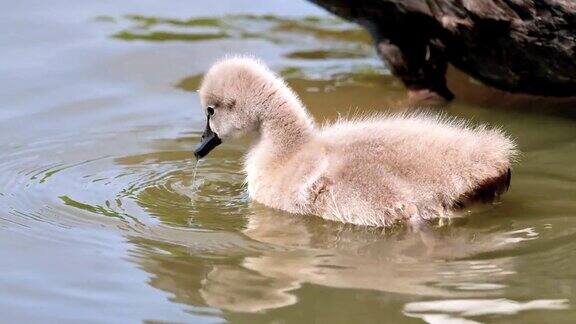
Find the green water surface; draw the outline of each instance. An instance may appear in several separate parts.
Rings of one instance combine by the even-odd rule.
[[[3,3],[0,13],[0,243],[0,323],[31,323],[235,322],[246,323],[445,323],[569,323],[576,320],[576,102],[505,94],[488,88],[451,69],[450,85],[459,99],[434,111],[499,126],[515,138],[522,153],[514,166],[511,190],[498,203],[466,211],[466,217],[422,233],[351,226],[329,222],[313,217],[296,217],[249,202],[240,169],[248,141],[227,142],[199,164],[195,183],[192,179],[195,162],[192,151],[205,124],[196,91],[202,74],[215,60],[229,53],[253,53],[285,77],[319,122],[345,116],[410,108],[404,88],[378,59],[367,36],[354,25],[341,21],[304,1],[193,0],[55,1],[22,0]]]

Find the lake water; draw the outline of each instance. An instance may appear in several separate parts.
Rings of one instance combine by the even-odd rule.
[[[3,3],[0,19],[0,229],[0,321],[8,323],[148,322],[331,323],[370,322],[545,323],[574,322],[576,311],[576,102],[509,95],[482,86],[460,73],[450,70],[450,85],[459,99],[444,108],[431,108],[447,114],[499,126],[516,138],[522,153],[514,167],[511,191],[498,203],[466,211],[467,216],[423,232],[356,227],[282,213],[248,201],[240,169],[247,141],[225,143],[199,164],[196,181],[192,183],[195,161],[192,151],[205,124],[196,91],[201,75],[213,61],[229,53],[254,53],[286,78],[319,122],[341,116],[407,108],[406,91],[377,58],[367,36],[355,26],[338,20],[305,1],[172,1],[133,0],[121,1],[23,0]]]

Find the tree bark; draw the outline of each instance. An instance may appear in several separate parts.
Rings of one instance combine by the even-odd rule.
[[[576,96],[576,0],[309,0],[339,16],[357,23],[367,29],[374,40],[377,52],[388,65],[394,75],[398,76],[409,90],[429,90],[447,99],[454,97],[446,85],[445,74],[447,65],[451,64],[485,84],[507,91],[549,96]]]

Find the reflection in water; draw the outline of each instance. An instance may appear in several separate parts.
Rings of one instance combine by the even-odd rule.
[[[220,17],[207,17],[184,19],[164,18],[136,15],[129,15],[124,18],[132,23],[131,27],[116,33],[114,37],[124,40],[134,40],[163,41],[180,40],[197,41],[224,38],[237,38],[241,39],[254,38],[264,39],[273,42],[292,42],[306,34],[325,41],[343,41],[355,44],[356,56],[369,50],[370,39],[366,33],[355,25],[347,23],[333,17],[309,17],[292,19],[269,15],[228,15]],[[171,31],[160,31],[161,28],[169,29]],[[326,54],[331,55],[328,51]]]
[[[293,291],[307,284],[341,288],[365,289],[427,297],[471,298],[477,296],[501,296],[508,276],[516,274],[516,265],[512,258],[504,258],[482,261],[467,261],[463,259],[488,250],[493,251],[493,242],[518,234],[518,231],[473,236],[466,228],[450,227],[428,232],[409,232],[403,228],[385,234],[381,229],[357,227],[334,223],[329,223],[313,218],[297,217],[254,206],[255,212],[248,217],[246,229],[241,231],[252,240],[266,244],[248,254],[232,260],[218,257],[223,251],[213,250],[214,260],[200,271],[187,271],[193,263],[196,268],[199,263],[194,256],[208,253],[197,246],[189,246],[184,250],[174,246],[162,246],[168,253],[148,253],[139,258],[143,268],[157,278],[151,283],[156,287],[173,293],[178,301],[199,306],[207,305],[237,312],[255,312],[292,305],[299,300]],[[565,308],[565,302],[551,301],[549,307],[544,303],[529,303],[522,307],[510,308],[508,304],[500,303],[501,311],[492,309],[492,314],[517,312],[529,309],[554,309]],[[483,315],[487,301],[475,303],[468,298],[468,312],[461,311],[463,316]],[[412,316],[429,316],[417,306],[407,304],[405,311]],[[183,261],[180,265],[173,259],[176,254]],[[203,274],[193,280],[189,273]],[[437,313],[453,312],[438,308]],[[187,286],[181,282],[191,282]]]
[[[535,300],[524,302],[518,302],[502,298],[503,299],[473,299],[451,300],[444,300],[421,302],[415,302],[409,303],[404,307],[404,311],[408,316],[420,318],[429,323],[444,323],[452,321],[456,323],[477,323],[479,322],[467,320],[463,317],[468,317],[492,315],[507,315],[516,314],[522,311],[533,310],[560,310],[568,308],[568,300]]]
[[[462,259],[487,251],[494,251],[494,242],[519,234],[518,231],[503,233],[484,233],[472,232],[464,227],[446,227],[435,230],[414,232],[407,229],[399,228],[386,232],[382,229],[361,227],[323,221],[314,217],[300,217],[279,212],[253,204],[250,212],[245,214],[246,224],[242,232],[247,238],[234,243],[228,239],[213,243],[217,246],[204,246],[197,239],[183,240],[176,246],[160,245],[166,253],[157,253],[158,244],[133,237],[133,242],[147,247],[156,246],[152,253],[146,253],[139,258],[143,268],[154,275],[153,286],[174,293],[179,301],[200,306],[207,305],[238,312],[255,312],[291,305],[299,301],[293,291],[307,284],[341,288],[365,289],[413,295],[445,297],[497,296],[501,294],[508,276],[516,273],[514,260],[507,258],[484,261],[466,261]],[[187,269],[201,254],[203,259],[207,255],[213,255],[213,262],[205,265],[193,287],[180,285],[180,277],[185,276],[191,280],[190,273]],[[177,229],[166,237],[156,236],[160,240],[174,243]],[[230,253],[231,245],[240,254],[232,259],[218,257]],[[182,263],[180,267],[172,261],[174,255],[181,255]],[[172,217],[167,214],[158,214],[163,219]],[[164,277],[167,273],[175,278]],[[506,242],[509,246],[517,242]]]

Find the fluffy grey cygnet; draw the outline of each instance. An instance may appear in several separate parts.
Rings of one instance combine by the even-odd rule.
[[[249,196],[254,200],[268,206],[296,214],[312,214],[331,220],[361,225],[386,226],[405,221],[417,223],[431,218],[449,216],[453,211],[476,201],[491,201],[509,187],[511,161],[515,154],[515,143],[499,130],[489,129],[484,126],[472,127],[461,121],[425,114],[382,115],[350,120],[340,119],[334,123],[320,126],[316,124],[297,96],[281,79],[258,60],[245,57],[235,57],[222,60],[214,64],[206,74],[199,90],[202,106],[208,119],[202,141],[195,152],[197,157],[203,157],[223,141],[250,133],[255,133],[255,139],[246,156],[245,163]]]

